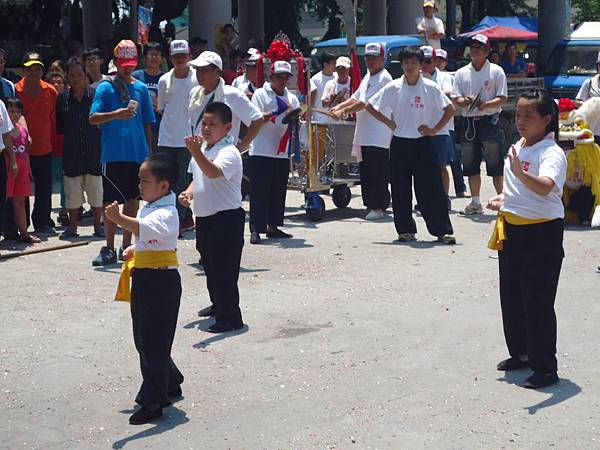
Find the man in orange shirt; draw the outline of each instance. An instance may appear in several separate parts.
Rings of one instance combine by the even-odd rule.
[[[35,231],[39,233],[55,234],[54,224],[50,217],[51,209],[52,181],[52,150],[51,139],[54,131],[56,102],[58,94],[54,87],[42,80],[44,66],[38,53],[31,52],[24,55],[23,66],[24,78],[15,85],[16,94],[24,107],[24,112],[32,142],[30,154],[30,163],[33,179],[35,183],[35,200],[32,215],[32,220]]]

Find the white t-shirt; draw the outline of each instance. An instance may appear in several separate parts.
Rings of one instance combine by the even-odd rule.
[[[185,147],[184,138],[190,134],[190,128],[188,124],[188,115],[187,110],[189,98],[189,93],[191,89],[198,85],[195,70],[189,67],[187,78],[177,78],[170,73],[165,74],[161,76],[158,82],[158,96],[157,100],[158,110],[163,112],[159,130],[158,145],[169,147]],[[169,78],[173,77],[171,91],[167,96],[167,89]]]
[[[0,134],[5,134],[11,132],[14,128],[11,121],[4,103],[0,99]],[[4,139],[0,139],[0,150],[4,150],[5,146],[3,140]]]
[[[369,102],[377,111],[382,112],[391,107],[393,119],[396,125],[394,136],[414,139],[423,137],[418,130],[421,125],[425,125],[431,128],[435,127],[444,114],[444,109],[452,103],[436,83],[429,79],[420,76],[416,84],[412,86],[407,84],[404,75],[399,79],[393,80],[383,87]]]
[[[452,96],[454,81],[454,77],[450,73],[439,71],[441,70],[436,69],[433,75],[428,77],[438,84],[444,93],[448,96]],[[439,134],[448,134],[442,131],[454,131],[454,118],[448,122],[448,123]]]
[[[139,209],[136,216],[139,221],[139,234],[135,239],[135,251],[153,251],[176,250],[179,231],[179,219],[176,207],[176,195],[172,192],[152,203],[148,203]]]
[[[236,144],[239,136],[240,124],[242,121],[246,126],[250,126],[251,122],[262,119],[262,115],[258,109],[253,105],[245,94],[240,90],[229,85],[224,85],[223,90],[223,97],[222,101],[230,107],[233,113],[232,124],[232,129],[230,134],[233,138]],[[201,134],[201,121],[198,120],[208,101],[214,93],[205,94],[202,104],[190,111],[188,110],[188,119],[189,117],[188,127],[196,134]],[[189,96],[192,97],[200,86],[191,89]]]
[[[431,18],[423,17],[417,20],[417,28],[420,32],[422,30],[426,31],[427,40],[427,44],[436,49],[441,49],[441,40],[437,39],[432,39],[428,36],[434,33],[445,33],[444,24],[442,20],[436,17]]]
[[[257,88],[247,77],[246,74],[242,74],[234,79],[231,86],[241,90],[246,96],[248,93],[253,94]]]
[[[342,91],[344,92],[342,100],[338,103],[345,101],[350,98],[351,92],[351,81],[350,76],[346,83],[339,83],[337,76],[336,78],[328,81],[325,85],[321,99],[322,103],[325,100],[329,100],[332,95],[337,94]]]
[[[453,98],[469,96],[476,96],[481,92],[481,101],[488,101],[498,97],[507,97],[507,80],[504,71],[501,67],[486,60],[481,70],[477,71],[471,63],[466,66],[461,68],[455,73],[454,88],[452,96]],[[502,108],[499,107],[480,111],[476,107],[470,116],[479,116],[492,115],[501,112]],[[467,108],[462,108],[462,115],[467,115]]]
[[[222,170],[223,176],[215,178],[208,178],[199,167],[194,158],[191,159],[189,168],[193,176],[194,186],[192,209],[194,214],[198,217],[206,217],[211,216],[221,211],[233,210],[242,207],[241,184],[243,172],[242,161],[239,151],[234,145],[225,143],[218,143],[210,148],[204,147],[202,151],[206,157]]]
[[[364,109],[356,113],[356,122],[353,143],[355,145],[389,148],[392,135],[392,131],[384,124],[375,118],[367,111]],[[362,80],[358,89],[353,93],[352,98],[361,102],[366,105],[372,97],[393,79],[387,70],[384,69],[373,75],[368,72]],[[391,108],[387,107],[381,112],[389,118],[391,118]]]
[[[600,75],[597,75],[584,81],[575,99],[582,101],[586,101],[593,97],[600,97]],[[600,121],[598,121],[592,131],[596,136],[600,136]],[[594,81],[594,84],[591,83]]]
[[[337,79],[337,73],[335,72],[331,75],[326,75],[321,71],[314,75],[311,79],[311,89],[316,89],[315,107],[323,109],[324,107],[322,101],[323,93],[325,89],[325,85],[331,80]],[[334,119],[320,113],[313,113],[313,122],[323,124],[336,122]]]
[[[264,123],[254,141],[252,149],[249,152],[250,156],[265,156],[275,158],[288,158],[288,146],[286,145],[284,152],[278,154],[278,149],[282,139],[289,127],[281,122],[286,113],[294,109],[299,108],[300,104],[296,96],[286,88],[282,96],[278,96],[266,82],[263,87],[258,89],[253,96],[252,103],[263,113],[272,113],[278,109],[277,98],[283,100],[289,107],[287,111],[279,115],[273,120]]]
[[[509,212],[525,218],[536,219],[542,218],[553,219],[564,217],[564,207],[561,200],[563,186],[566,180],[567,162],[564,151],[550,138],[546,138],[530,147],[522,147],[522,140],[514,145],[524,171],[539,177],[549,177],[554,181],[555,185],[551,192],[545,196],[537,194],[525,186],[513,173],[510,167],[510,163],[506,161],[504,167],[504,184],[503,188],[504,200],[502,211]]]

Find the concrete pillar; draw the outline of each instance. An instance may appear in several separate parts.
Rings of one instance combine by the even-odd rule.
[[[130,0],[130,32],[131,40],[137,43],[138,33],[138,0]]]
[[[252,38],[257,38],[264,42],[264,0],[237,0],[238,6],[238,16],[236,25],[239,33],[240,48],[243,50],[247,50],[247,43]]]
[[[231,1],[217,0],[189,0],[189,39],[199,36],[208,40],[208,49],[213,51],[216,49],[215,42],[216,27],[221,26],[227,23],[231,23],[232,18],[231,5]]]
[[[387,35],[387,4],[386,0],[366,0],[363,2],[364,24],[364,35]]]
[[[84,48],[88,48],[97,46],[99,42],[107,41],[113,38],[112,13],[112,0],[83,0],[82,3],[83,40]]]
[[[538,11],[538,20],[539,22],[538,37],[537,69],[540,74],[544,72],[546,64],[551,53],[555,46],[568,34],[570,26],[570,14],[571,8],[570,1],[566,0],[545,0],[539,2]]]
[[[388,32],[393,35],[416,34],[417,30],[416,29],[417,19],[422,16],[422,1],[416,0],[390,0],[390,26]]]
[[[447,0],[446,7],[446,22],[445,26],[446,32],[446,37],[451,37],[455,35],[456,31],[456,0]]]

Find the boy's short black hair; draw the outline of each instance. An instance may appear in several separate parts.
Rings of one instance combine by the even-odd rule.
[[[85,61],[89,58],[95,56],[102,59],[102,55],[100,49],[98,48],[87,48],[83,53],[83,60]]]
[[[23,111],[23,105],[21,101],[17,98],[6,98],[5,101],[6,109],[9,109],[10,106],[16,107],[17,108],[22,111]]]
[[[334,62],[336,61],[337,57],[332,53],[328,51],[327,51],[323,53],[321,57],[321,64],[323,65],[327,63]]]
[[[86,72],[84,63],[81,58],[74,56],[76,57],[72,57],[67,61],[66,68],[66,72],[67,76],[72,69],[77,66],[81,67],[82,70],[85,75],[85,71]]]
[[[191,46],[198,45],[207,45],[208,43],[209,42],[205,39],[201,37],[197,36],[195,36],[189,42]]]
[[[222,123],[227,124],[232,122],[232,112],[229,106],[224,103],[220,102],[213,102],[206,106],[204,113],[213,114],[218,116]]]
[[[151,41],[144,45],[143,50],[143,56],[148,56],[146,55],[150,52],[149,51],[153,50],[157,51],[161,53],[161,56],[164,56],[164,51],[162,46],[160,43]]]
[[[172,190],[176,184],[179,174],[179,169],[176,161],[170,155],[163,153],[156,153],[147,157],[145,161],[151,172],[155,176],[158,181],[167,181],[169,184],[169,190]]]
[[[418,47],[414,46],[410,46],[403,49],[400,54],[400,61],[402,62],[407,59],[418,59],[421,64],[422,64],[424,60],[424,56],[422,50]]]
[[[57,71],[53,71],[46,74],[45,79],[45,81],[49,82],[50,81],[54,78],[61,78],[64,84],[65,82],[65,75],[62,73]]]

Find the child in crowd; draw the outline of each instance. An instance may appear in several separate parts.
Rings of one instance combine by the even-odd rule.
[[[52,153],[52,177],[53,183],[59,183],[60,189],[60,203],[61,209],[58,216],[59,223],[64,226],[68,225],[69,221],[65,200],[65,193],[63,177],[64,135],[57,133],[53,133],[51,137]],[[50,71],[45,78],[46,82],[53,86],[56,90],[59,96],[67,89],[64,71]]]
[[[522,387],[536,389],[558,383],[556,352],[556,339],[557,333],[554,306],[563,257],[564,208],[561,201],[562,189],[566,179],[567,163],[564,151],[555,143],[558,136],[558,109],[553,99],[544,91],[535,91],[524,95],[518,100],[516,119],[517,127],[522,139],[512,147],[508,155],[508,164],[504,165],[503,192],[489,200],[487,208],[500,211],[495,230],[488,246],[499,253],[500,294],[504,332],[510,358],[499,363],[498,370],[508,371],[530,367],[534,372],[525,381]]]
[[[186,145],[192,156],[190,164],[193,180],[187,189],[180,194],[179,200],[186,208],[191,206],[196,218],[196,245],[203,258],[208,290],[216,322],[207,331],[218,333],[238,330],[244,326],[239,304],[238,280],[242,250],[244,241],[243,237],[245,213],[242,208],[241,183],[243,170],[241,157],[230,134],[232,127],[232,111],[225,103],[214,102],[206,106],[202,120],[202,136],[196,135],[185,137]]]
[[[125,249],[123,268],[116,300],[130,301],[135,346],[140,356],[140,363],[143,381],[135,400],[142,407],[129,418],[130,424],[140,425],[162,416],[162,408],[168,406],[173,398],[181,397],[181,385],[184,378],[171,358],[171,350],[175,334],[182,290],[176,251],[179,227],[178,213],[175,206],[176,197],[172,190],[178,176],[177,164],[166,155],[155,154],[148,157],[139,169],[139,190],[142,198],[147,204],[137,212],[136,219],[120,213],[118,202],[113,202],[105,207],[105,217],[135,235],[135,243]],[[131,292],[128,284],[131,275]]]
[[[9,170],[7,184],[7,198],[12,198],[12,203],[15,223],[17,227],[20,241],[28,243],[38,243],[42,241],[38,238],[28,233],[27,228],[27,214],[25,204],[25,198],[32,195],[31,172],[29,161],[29,156],[30,138],[27,129],[19,123],[23,113],[23,106],[19,99],[12,98],[7,98],[6,103],[8,114],[13,125],[18,131],[18,135],[12,138],[12,142],[18,170],[15,176],[13,171]]]

